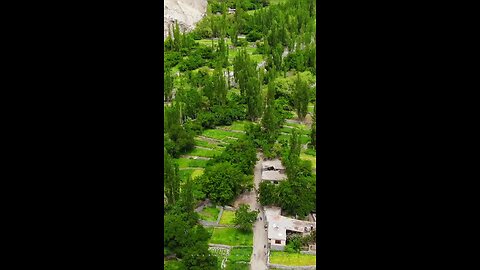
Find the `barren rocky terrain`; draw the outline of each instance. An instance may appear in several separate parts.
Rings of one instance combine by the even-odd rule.
[[[165,0],[164,5],[164,39],[168,35],[168,31],[169,27],[174,24],[175,20],[177,20],[182,30],[192,30],[196,22],[198,22],[203,17],[206,12],[207,6],[207,0]]]

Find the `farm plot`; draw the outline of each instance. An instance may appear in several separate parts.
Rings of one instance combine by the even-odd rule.
[[[300,155],[300,159],[305,160],[311,161],[312,165],[312,169],[315,169],[316,167],[316,157],[314,156],[308,155],[304,153],[301,153]]]
[[[218,258],[218,261],[220,265],[220,268],[224,268],[227,258],[229,255],[230,250],[227,248],[213,247],[209,247],[209,251],[215,256]]]
[[[195,140],[195,145],[198,146],[214,149],[219,150],[223,150],[225,146],[221,143],[214,143],[209,141],[203,140],[197,137],[193,139]]]
[[[253,246],[253,236],[252,232],[244,233],[235,228],[231,228],[227,227],[228,228],[214,228],[212,236],[209,243],[216,244],[220,244],[234,246]]]
[[[299,129],[301,128],[297,129],[297,132],[302,135],[308,135],[306,136],[310,135],[310,132],[312,132],[308,129]],[[280,129],[280,132],[289,133],[291,134],[293,130],[293,128],[285,127],[285,126]]]
[[[185,183],[188,177],[191,177],[191,179],[194,179],[202,175],[205,169],[201,168],[192,169],[188,168],[190,169],[183,169],[179,170],[179,175],[182,183]]]
[[[218,127],[225,130],[229,130],[244,131],[245,129],[245,125],[249,122],[245,121],[238,121],[233,123],[229,126],[226,126]]]
[[[167,270],[184,270],[185,268],[182,262],[180,261],[175,260],[171,260],[165,261],[164,259],[164,269]]]
[[[219,223],[222,224],[227,225],[231,225],[235,224],[234,221],[235,215],[235,211],[225,210],[224,210],[221,218]]]
[[[306,144],[310,142],[310,137],[306,135],[302,135],[300,138],[300,143],[302,144]],[[289,141],[290,139],[291,134],[282,134],[278,137],[278,141],[285,140]]]
[[[292,253],[277,251],[271,251],[270,259],[270,263],[275,264],[285,265],[292,266],[307,266],[316,265],[316,256],[310,254]]]
[[[200,217],[200,219],[207,221],[211,221],[213,222],[217,221],[220,210],[215,207],[205,207],[203,210],[198,213]]]
[[[235,247],[230,250],[230,253],[227,259],[227,268],[225,269],[249,269],[249,263],[251,259],[251,255],[253,250],[253,248],[249,247]]]
[[[192,156],[206,157],[211,158],[219,155],[223,152],[220,150],[215,150],[213,149],[209,150],[202,148],[196,148],[188,154]]]
[[[186,158],[179,158],[175,160],[179,166],[180,169],[185,168],[190,168],[194,167],[205,168],[207,163],[207,160],[200,159]]]
[[[244,135],[243,133],[239,133],[228,131],[217,129],[208,129],[210,130],[205,130],[202,135],[206,137],[214,138],[215,139],[224,141],[228,141],[228,139],[232,137],[238,139],[243,137]]]

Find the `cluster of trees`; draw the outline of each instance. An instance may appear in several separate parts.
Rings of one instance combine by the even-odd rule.
[[[239,50],[234,60],[234,77],[239,86],[241,97],[245,99],[247,107],[246,117],[250,120],[254,121],[261,116],[262,110],[262,106],[261,85],[263,80],[261,72],[262,69],[257,69],[256,64],[250,58],[245,48]]]
[[[315,244],[316,242],[316,230],[313,230],[311,233],[305,236],[295,234],[287,236],[287,244],[284,251],[292,253],[296,253],[300,252],[302,246],[303,247],[308,247],[309,244]]]
[[[251,211],[248,209],[250,209],[248,205],[244,204],[240,204],[240,205],[235,214],[234,222],[238,229],[244,232],[247,232],[252,231],[252,224],[255,222],[260,211],[259,210],[255,210]]]
[[[183,125],[185,121],[185,115],[182,110],[184,106],[183,107],[183,103],[178,102],[174,102],[171,106],[164,106],[164,146],[168,154],[176,158],[182,154],[192,150],[194,146],[194,140],[192,132],[187,131]]]
[[[208,241],[211,236],[202,225],[198,224],[196,219],[191,217],[195,212],[182,212],[178,209],[174,209],[164,214],[164,247],[178,258],[182,259],[181,262],[185,269],[208,270],[215,270],[219,269],[219,263],[217,257],[210,253],[208,249]]]
[[[281,152],[281,148],[275,144],[280,134],[280,129],[285,121],[287,114],[284,107],[285,107],[281,100],[275,100],[276,91],[272,82],[268,86],[265,106],[260,124],[251,123],[246,126],[246,134],[255,145],[257,148],[261,148],[265,157],[272,158],[279,156]]]
[[[182,186],[178,172],[178,166],[164,149],[164,192],[166,198],[164,220],[164,244],[166,256],[172,255],[183,260],[181,262],[185,269],[202,269],[217,270],[219,262],[216,257],[208,251],[208,241],[211,236],[202,225],[198,224],[198,215],[194,210],[194,186],[190,177]]]
[[[257,160],[256,154],[256,150],[251,142],[246,139],[240,139],[237,141],[228,145],[222,154],[212,159],[208,162],[203,175],[197,178],[196,182],[200,183],[203,194],[214,203],[220,205],[230,205],[238,195],[247,190],[253,189],[253,169]]]
[[[300,160],[300,145],[298,132],[294,129],[288,147],[283,155],[282,162],[285,166],[288,179],[277,185],[267,182],[261,182],[259,189],[259,202],[263,205],[274,205],[279,206],[289,214],[304,217],[316,208],[316,183],[315,178],[311,172],[311,161]]]

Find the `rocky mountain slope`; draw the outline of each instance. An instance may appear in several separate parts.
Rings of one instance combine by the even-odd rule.
[[[202,19],[202,18],[206,12],[207,6],[207,0],[164,0],[164,40],[168,34],[168,29],[174,24],[175,20],[177,20],[182,30],[184,29],[187,31],[192,30],[196,22]]]

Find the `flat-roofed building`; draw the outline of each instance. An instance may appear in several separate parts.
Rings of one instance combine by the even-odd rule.
[[[268,243],[271,249],[276,250],[283,250],[285,247],[287,239],[287,231],[291,231],[304,234],[303,235],[309,234],[312,230],[316,229],[316,222],[312,222],[293,219],[281,215],[281,207],[265,207],[265,215],[267,223],[267,233]]]

